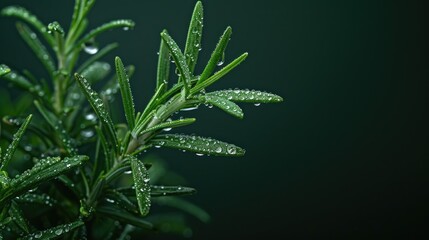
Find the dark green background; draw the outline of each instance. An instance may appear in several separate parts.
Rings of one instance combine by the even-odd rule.
[[[209,225],[194,222],[194,239],[247,239],[255,235],[258,239],[344,238],[349,239],[375,238],[400,236],[407,238],[424,232],[429,213],[427,208],[428,196],[428,73],[429,69],[426,9],[422,1],[335,1],[301,0],[269,1],[205,1],[205,32],[201,61],[205,63],[219,36],[228,24],[235,30],[226,55],[228,62],[246,50],[249,54],[248,60],[218,84],[216,88],[245,87],[265,90],[279,94],[286,99],[285,103],[257,107],[244,105],[245,120],[239,121],[216,110],[202,108],[189,114],[199,118],[196,127],[186,130],[238,144],[248,150],[246,156],[241,158],[200,157],[173,151],[153,151],[166,159],[171,167],[184,176],[199,190],[198,194],[189,198],[210,212],[213,218]],[[115,53],[123,58],[125,63],[136,65],[137,71],[133,79],[135,98],[141,108],[153,91],[160,31],[165,28],[183,45],[191,12],[195,1],[185,0],[118,1],[106,0],[97,3],[90,17],[92,27],[114,18],[131,18],[137,22],[136,30],[110,32],[100,39],[101,44],[116,40],[122,45]],[[14,20],[1,18],[0,61],[18,69],[28,68],[39,74],[41,66],[19,38],[14,29]],[[46,23],[56,19],[65,25],[69,22],[73,1],[8,1],[0,1],[0,7],[16,3],[26,7],[38,15]],[[106,61],[114,62],[112,54]]]

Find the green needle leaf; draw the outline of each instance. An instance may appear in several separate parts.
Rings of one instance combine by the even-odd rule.
[[[231,27],[227,27],[220,39],[217,45],[210,58],[208,63],[202,73],[199,80],[198,81],[197,85],[201,82],[205,81],[213,72],[218,64],[221,60],[223,56],[228,43],[230,39],[232,33],[232,29]]]
[[[235,145],[224,142],[218,140],[196,136],[183,135],[175,134],[168,134],[164,135],[160,135],[156,138],[151,140],[151,143],[156,146],[162,146],[184,150],[189,151],[196,152],[200,154],[207,154],[215,156],[241,156],[245,154],[245,150]]]
[[[83,222],[79,220],[74,222],[57,226],[46,230],[33,233],[21,238],[18,239],[21,240],[28,240],[37,239],[44,240],[55,239],[64,234],[66,234],[71,231],[79,227],[84,225],[84,222]]]
[[[157,82],[156,91],[160,88],[162,84],[168,85],[170,68],[170,55],[167,44],[161,38],[158,61],[157,76]],[[165,29],[164,32],[168,32]]]
[[[211,92],[206,94],[205,96],[215,96],[228,99],[229,100],[234,102],[257,103],[275,103],[282,102],[283,98],[277,95],[270,93],[254,90],[242,90],[236,89],[234,90],[223,90]]]
[[[66,152],[70,155],[76,155],[76,150],[74,142],[65,129],[63,122],[56,117],[55,114],[47,110],[41,103],[37,101],[33,101],[36,107],[51,127],[55,130],[59,137],[61,141],[62,146]]]
[[[78,83],[84,94],[100,120],[101,120],[102,124],[106,130],[110,143],[114,143],[113,144],[114,149],[118,152],[118,142],[116,134],[114,125],[109,113],[108,113],[104,104],[102,100],[99,96],[91,87],[88,81],[82,76],[76,73],[75,77]]]
[[[101,206],[97,208],[97,212],[98,212],[113,219],[123,222],[125,222],[135,226],[138,227],[145,229],[153,229],[153,224],[149,222],[142,219],[141,216],[134,215],[132,214],[117,208],[113,206]]]
[[[8,165],[15,151],[18,146],[18,144],[22,137],[24,133],[32,118],[32,115],[29,115],[25,120],[24,122],[18,130],[14,135],[11,143],[6,150],[6,151],[0,163],[0,170],[1,170],[5,169]]]
[[[134,157],[130,157],[130,160],[134,183],[136,195],[139,207],[140,213],[142,216],[146,216],[149,212],[151,203],[150,202],[150,191],[151,189],[149,183],[150,180],[148,172],[143,163],[138,159]]]
[[[17,28],[19,33],[24,40],[32,50],[51,76],[52,78],[54,71],[55,73],[55,65],[53,60],[51,56],[44,45],[41,43],[37,36],[26,24],[20,23],[18,22],[16,25]]]
[[[205,101],[205,103],[210,104],[219,108],[237,118],[242,119],[244,115],[242,110],[238,105],[233,102],[228,100],[228,99],[213,95],[205,95],[200,97],[201,100]]]
[[[24,8],[17,6],[10,6],[1,10],[0,14],[4,16],[13,17],[19,18],[20,19],[26,22],[34,27],[39,31],[48,43],[52,46],[54,46],[54,39],[47,31],[47,29],[44,24],[37,19],[37,17],[32,14],[27,10]]]
[[[10,187],[4,190],[0,194],[0,207],[6,201],[36,187],[42,183],[48,182],[48,181],[61,175],[81,165],[83,162],[88,160],[87,156],[79,155],[75,156],[62,159],[58,157],[50,157],[43,159],[39,160],[32,168],[27,170],[20,175],[17,176],[10,181]]]
[[[195,122],[197,120],[194,118],[184,118],[186,119],[181,119],[177,120],[169,121],[159,124],[149,128],[145,129],[139,133],[137,134],[140,135],[149,132],[150,132],[162,129],[168,129],[185,126],[189,125]]]
[[[26,90],[30,92],[32,90],[30,90],[33,86],[33,84],[27,79],[23,76],[19,74],[14,71],[11,71],[9,68],[8,70],[9,74],[4,74],[3,79],[7,80],[8,81],[14,85],[22,89]]]
[[[247,58],[248,54],[249,53],[244,53],[239,57],[237,58],[232,62],[217,72],[215,74],[204,81],[199,83],[195,87],[190,90],[190,94],[192,95],[198,92],[211,85],[218,80],[224,76],[236,67]]]
[[[118,80],[120,88],[122,99],[125,114],[130,131],[134,128],[135,124],[135,109],[130,85],[128,75],[127,77],[126,71],[122,62],[120,58],[116,56],[115,61],[116,69],[116,73]]]
[[[108,23],[106,23],[92,30],[81,39],[76,45],[78,47],[82,46],[84,44],[97,36],[102,33],[108,30],[110,30],[116,28],[122,28],[126,30],[127,29],[133,28],[136,24],[131,20],[125,19],[122,19],[118,20],[114,20]]]
[[[155,185],[151,186],[151,195],[152,197],[167,196],[173,196],[190,195],[196,193],[196,191],[194,188],[178,186],[153,186]]]
[[[21,210],[18,205],[15,201],[12,201],[11,208],[9,209],[9,213],[12,218],[14,221],[19,227],[21,229],[27,234],[29,233],[29,227],[27,222]]]
[[[139,213],[139,209],[137,207],[129,198],[119,191],[113,190],[112,191],[108,192],[106,196],[106,201],[111,203],[115,203],[118,206],[132,213],[136,213],[137,214]],[[134,193],[133,196],[135,193],[135,191],[132,192]]]
[[[189,68],[189,72],[192,74],[194,70],[198,58],[198,54],[201,48],[201,41],[203,26],[203,7],[201,1],[198,1],[195,6],[189,27],[188,32],[185,50],[184,53],[186,58],[186,62]]]
[[[165,41],[175,62],[176,66],[180,73],[181,79],[184,79],[184,83],[185,95],[188,95],[190,84],[191,79],[191,75],[189,69],[189,68],[186,63],[186,60],[183,54],[177,44],[165,30],[161,34],[162,39]]]
[[[4,75],[9,73],[11,70],[9,67],[3,64],[0,64],[0,77]]]

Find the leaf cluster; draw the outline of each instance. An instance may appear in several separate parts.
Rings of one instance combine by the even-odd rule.
[[[4,64],[0,65],[0,78],[32,96],[34,109],[28,117],[4,116],[3,121],[7,128],[0,136],[9,142],[4,152],[0,149],[0,237],[30,239],[51,239],[59,237],[66,239],[108,239],[113,238],[124,239],[135,229],[162,230],[162,224],[169,223],[181,231],[186,230],[181,219],[165,218],[150,211],[152,204],[171,207],[193,215],[202,221],[208,221],[209,217],[205,211],[178,196],[193,194],[195,189],[179,185],[164,185],[160,179],[168,171],[157,161],[149,162],[142,158],[142,153],[153,147],[165,147],[214,156],[242,156],[246,151],[241,147],[208,137],[180,134],[165,134],[166,131],[194,124],[196,118],[175,118],[175,113],[184,110],[195,109],[202,104],[211,107],[216,107],[233,116],[241,119],[245,115],[237,103],[275,103],[284,100],[278,95],[254,90],[221,90],[209,92],[207,88],[214,84],[244,61],[249,54],[244,53],[223,67],[225,52],[232,33],[231,27],[226,27],[202,72],[196,73],[195,68],[201,48],[203,28],[203,7],[201,2],[196,3],[191,19],[185,46],[182,50],[166,29],[161,31],[156,84],[153,95],[144,109],[139,110],[135,107],[130,80],[134,70],[134,66],[125,66],[121,58],[116,57],[114,63],[115,74],[99,89],[94,86],[110,75],[110,64],[99,60],[118,47],[118,43],[111,43],[98,50],[96,42],[97,37],[108,30],[120,28],[126,30],[134,28],[134,22],[127,19],[114,20],[88,31],[88,15],[96,0],[76,0],[71,23],[67,30],[56,21],[45,24],[23,7],[11,6],[1,10],[2,16],[18,18],[16,26],[20,35],[42,64],[49,78],[37,78],[27,70],[20,72],[13,70]],[[112,117],[112,103],[116,94],[120,95],[126,122],[115,122]],[[79,58],[83,51],[92,55],[80,64]],[[15,169],[14,162],[24,163],[26,170]],[[41,207],[34,213],[28,213],[28,205]],[[172,66],[176,69],[176,75],[169,74]]]

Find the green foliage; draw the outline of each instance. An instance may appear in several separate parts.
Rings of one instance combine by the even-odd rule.
[[[22,100],[16,101],[17,109],[24,109],[25,104],[34,104],[24,112],[19,112],[20,116],[4,116],[5,127],[1,131],[0,164],[0,239],[53,239],[59,237],[65,239],[126,239],[133,230],[139,227],[143,231],[161,230],[166,223],[179,233],[188,229],[182,218],[150,210],[152,205],[165,206],[193,216],[203,222],[208,222],[210,218],[206,211],[181,197],[196,193],[195,188],[182,186],[181,182],[171,185],[161,180],[172,175],[156,160],[150,163],[142,152],[153,147],[167,147],[213,156],[243,156],[246,150],[235,145],[207,137],[179,134],[162,134],[162,132],[190,125],[195,122],[195,118],[174,118],[174,113],[183,110],[195,109],[200,104],[215,106],[237,118],[244,118],[243,110],[235,103],[274,103],[284,101],[281,97],[274,94],[253,90],[224,90],[209,92],[204,90],[219,80],[245,60],[248,54],[244,53],[222,68],[216,70],[224,61],[224,56],[232,31],[231,27],[226,28],[202,73],[195,73],[195,68],[201,48],[203,28],[203,7],[201,2],[197,2],[192,15],[183,52],[175,40],[164,29],[161,34],[155,92],[144,109],[140,111],[135,107],[130,80],[134,71],[134,66],[125,66],[119,56],[114,59],[115,73],[108,81],[102,81],[110,75],[111,65],[99,60],[118,47],[118,43],[111,43],[98,50],[96,40],[99,35],[111,29],[132,29],[135,23],[130,20],[114,20],[87,32],[88,14],[96,0],[76,0],[70,25],[65,29],[56,21],[46,24],[24,8],[16,6],[7,7],[0,11],[2,16],[18,18],[16,26],[20,35],[39,60],[49,75],[48,79],[38,78],[28,71],[11,70],[8,66],[0,63],[0,79],[24,91]],[[120,91],[123,109],[117,111],[112,104],[114,97]],[[123,112],[126,123],[114,121],[111,112]],[[92,55],[79,65],[78,59],[83,50]],[[170,76],[171,58],[174,62],[177,76]],[[17,114],[12,109],[6,114]],[[172,77],[177,77],[176,83],[172,83]]]

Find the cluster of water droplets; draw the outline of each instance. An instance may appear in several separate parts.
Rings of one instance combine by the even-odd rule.
[[[71,154],[74,155],[77,151],[75,142],[68,134],[63,125],[63,123],[60,119],[55,125],[54,128],[59,135],[59,136],[64,148]]]
[[[26,19],[26,20],[34,25],[38,26],[40,22],[37,18],[37,17],[33,15],[24,8],[16,6],[9,6],[11,7],[4,8],[1,12],[2,15],[9,16],[15,16],[22,19]],[[39,29],[40,31],[45,32],[47,31],[45,26],[44,28]]]
[[[48,195],[44,194],[37,194],[27,193],[16,198],[16,199],[18,202],[31,203],[36,203],[41,204],[52,207],[54,205],[58,202],[57,201]]]
[[[241,108],[236,104],[232,102],[225,98],[213,95],[205,95],[204,98],[207,104],[210,104],[218,107],[222,109],[235,116],[242,118],[243,116],[243,112]]]
[[[94,91],[91,87],[89,83],[84,77],[78,76],[78,77],[84,88],[91,100],[90,102],[97,111],[100,116],[100,120],[104,123],[109,125],[113,125],[113,121],[112,123],[111,120],[110,116],[106,110],[104,106],[104,104],[103,100],[99,97],[97,92]]]
[[[229,89],[227,90],[223,90],[211,92],[206,95],[212,96],[216,96],[228,99],[228,100],[238,102],[242,102],[255,103],[255,105],[259,105],[261,103],[271,103],[280,102],[284,100],[279,96],[271,93],[255,90],[243,89],[245,90],[237,89]]]
[[[151,195],[154,196],[161,196],[178,195],[182,195],[195,193],[196,191],[194,188],[178,186],[166,186],[155,185],[151,186]]]
[[[132,161],[132,168],[134,183],[135,190],[139,205],[140,211],[143,216],[148,214],[150,209],[151,203],[150,195],[151,189],[149,184],[150,180],[149,174],[144,165],[140,160],[136,159]]]
[[[73,168],[73,167],[81,165],[82,161],[86,159],[85,157],[81,156],[75,156],[73,157],[69,157],[62,160],[60,157],[49,157],[39,160],[32,168],[25,171],[20,175],[15,176],[11,181],[11,186],[15,186],[17,188],[24,186],[28,186],[28,184],[35,184],[40,181],[47,178],[54,177],[60,174]],[[39,174],[43,171],[43,176]],[[49,169],[49,171],[45,170]]]
[[[80,222],[76,222],[78,223],[72,223],[66,224],[59,226],[43,231],[38,232],[28,235],[27,235],[25,239],[31,240],[44,239],[52,239],[62,235],[69,232],[83,224]]]
[[[201,156],[205,154],[210,155],[218,155],[225,156],[244,155],[245,150],[235,145],[220,141],[215,139],[196,136],[185,135],[181,134],[165,134],[167,135],[162,135],[163,139],[153,139],[152,141],[154,145],[159,147],[163,146],[168,147],[180,149],[182,150],[196,152],[197,156]]]
[[[0,65],[0,75],[6,73],[6,72],[10,72],[12,70],[10,68],[5,65],[1,64]]]

